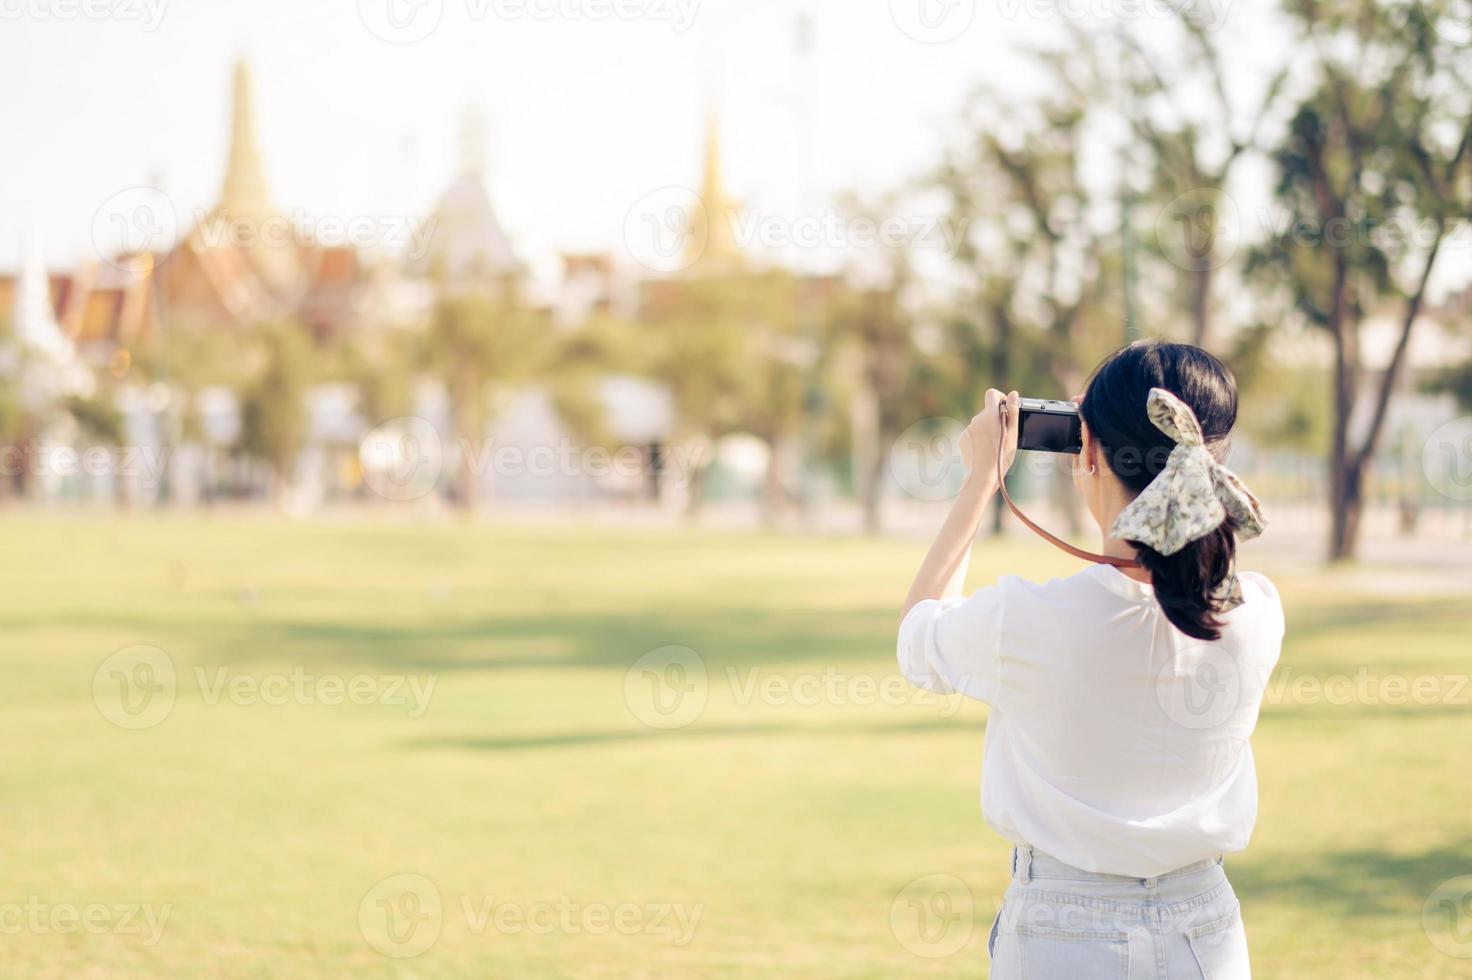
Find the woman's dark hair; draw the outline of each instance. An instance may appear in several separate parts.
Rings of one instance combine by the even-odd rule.
[[[1235,380],[1227,367],[1211,354],[1194,346],[1142,340],[1124,348],[1100,363],[1089,383],[1079,410],[1107,465],[1130,491],[1140,493],[1164,467],[1175,442],[1150,421],[1146,408],[1150,388],[1159,387],[1173,393],[1196,413],[1208,448],[1219,460],[1225,454],[1228,436],[1236,421],[1238,400]],[[1211,597],[1214,591],[1231,573],[1236,547],[1236,522],[1229,517],[1221,527],[1168,556],[1137,543],[1140,565],[1151,574],[1155,594],[1168,620],[1188,636],[1211,641],[1220,638],[1222,605]]]

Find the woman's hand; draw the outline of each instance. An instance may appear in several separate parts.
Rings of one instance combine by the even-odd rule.
[[[1002,447],[1002,469],[1004,474],[1012,465],[1017,449],[1019,395],[1015,391],[1007,395],[995,389],[987,391],[984,408],[973,419],[961,436],[961,453],[967,469],[966,481],[952,506],[918,572],[902,607],[902,618],[918,603],[925,600],[960,595],[963,587],[970,551],[987,506],[998,485],[997,465],[998,447]],[[1008,422],[1004,430],[998,407],[1005,403],[1008,407]]]
[[[998,446],[1002,445],[1002,474],[1006,473],[1014,462],[1017,450],[1018,430],[1019,394],[1015,391],[1005,395],[997,389],[989,389],[985,397],[985,406],[971,421],[961,437],[961,450],[968,481],[974,481],[978,476],[996,478]],[[999,408],[1004,402],[1008,407],[1006,433],[1003,432]]]

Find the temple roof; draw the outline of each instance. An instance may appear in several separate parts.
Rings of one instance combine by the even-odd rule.
[[[482,173],[484,155],[481,143],[482,137],[478,121],[467,121],[460,173],[443,194],[432,213],[428,239],[424,252],[411,261],[411,273],[432,277],[453,284],[465,284],[498,280],[519,274],[523,268],[498,218],[485,186]]]

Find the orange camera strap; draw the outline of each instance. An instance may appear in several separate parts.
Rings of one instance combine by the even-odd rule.
[[[1033,532],[1058,548],[1077,558],[1094,563],[1112,565],[1118,567],[1139,567],[1140,563],[1136,560],[1093,553],[1074,546],[1045,530],[1028,518],[1012,500],[1006,488],[1004,462],[1004,447],[1009,418],[1007,405],[1005,400],[999,407],[1003,437],[998,443],[997,468],[1001,496],[1015,517]]]

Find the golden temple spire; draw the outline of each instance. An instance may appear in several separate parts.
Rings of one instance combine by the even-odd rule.
[[[732,266],[741,264],[742,256],[735,229],[736,207],[726,195],[722,175],[719,116],[713,108],[708,112],[704,166],[699,196],[705,212],[695,215],[693,231],[688,246],[692,251],[689,264]]]
[[[218,209],[237,216],[269,214],[271,206],[255,131],[250,72],[245,58],[236,62],[234,76],[230,151]]]

